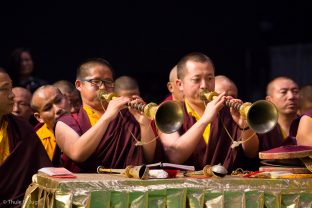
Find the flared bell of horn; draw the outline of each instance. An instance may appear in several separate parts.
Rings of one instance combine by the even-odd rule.
[[[155,123],[158,129],[163,132],[169,134],[174,132],[178,130],[181,126],[183,124],[184,118],[183,110],[179,103],[178,103],[174,101],[168,101],[159,105],[155,114]]]
[[[257,133],[262,134],[266,133],[270,131],[274,128],[277,123],[278,117],[278,113],[277,109],[274,104],[268,101],[264,100],[259,100],[253,103],[247,102],[240,104],[242,103],[233,102],[232,99],[228,99],[224,102],[227,107],[231,107],[239,111],[242,116],[246,118],[248,126],[254,131]],[[200,96],[202,100],[210,101],[214,99],[214,98],[219,95],[215,92],[202,91],[204,92],[201,92]]]
[[[258,100],[251,105],[247,113],[246,119],[249,126],[251,128],[256,132],[261,134],[266,133],[270,131],[274,128],[277,123],[278,117],[278,112],[275,106],[271,102],[264,100]]]

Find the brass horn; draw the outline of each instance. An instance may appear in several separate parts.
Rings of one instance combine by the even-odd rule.
[[[118,173],[129,178],[144,179],[148,178],[148,175],[149,169],[146,165],[136,166],[129,165],[124,169],[113,169],[105,168],[102,166],[98,166],[97,171],[97,173]]]
[[[174,132],[178,130],[180,128],[183,123],[184,119],[183,110],[180,104],[174,101],[168,101],[158,105],[154,103],[142,104],[134,104],[128,103],[128,106],[141,112],[147,117],[152,120],[155,120],[156,127],[162,132],[169,134]],[[108,102],[117,97],[118,96],[113,93],[108,93],[102,90],[101,89],[98,93],[98,97],[100,100],[104,100]]]
[[[278,112],[274,104],[265,100],[259,100],[253,103],[247,102],[246,102],[242,104],[233,102],[232,99],[228,99],[224,102],[227,107],[231,107],[239,111],[242,116],[246,118],[249,127],[257,133],[261,134],[266,133],[270,131],[274,128],[277,123],[278,116]],[[218,93],[214,92],[202,91],[200,95],[201,99],[205,101],[212,101],[217,95],[218,97]]]

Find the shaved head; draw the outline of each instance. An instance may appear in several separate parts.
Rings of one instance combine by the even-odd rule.
[[[238,94],[238,90],[235,84],[232,80],[227,77],[223,75],[217,75],[219,76],[215,76],[215,90],[218,94],[219,93],[225,92],[227,96],[228,95],[231,96],[235,98],[237,98]]]

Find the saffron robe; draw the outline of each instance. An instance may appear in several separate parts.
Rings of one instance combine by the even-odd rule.
[[[196,148],[191,155],[184,164],[187,165],[193,165],[197,170],[201,170],[206,165],[215,165],[221,163],[230,173],[233,169],[238,168],[240,164],[240,160],[242,160],[247,156],[245,156],[241,145],[235,148],[231,148],[232,142],[231,138],[228,135],[223,127],[223,123],[227,129],[231,136],[234,140],[238,140],[240,137],[240,131],[237,125],[232,118],[230,113],[229,108],[223,108],[219,113],[218,117],[211,123],[211,127],[208,144],[205,143],[204,138],[201,138]],[[182,126],[179,131],[180,135],[183,135],[190,127],[196,123],[196,119],[187,113],[185,104],[185,102],[183,106],[184,110],[184,122]]]
[[[34,128],[38,137],[42,143],[54,167],[59,167],[61,162],[60,160],[61,154],[61,152],[58,146],[57,146],[54,134],[54,133],[49,130],[44,123],[38,123]],[[41,138],[40,134],[38,134],[39,130],[44,135],[49,135],[49,137],[47,138]],[[48,146],[50,150],[50,153],[48,153],[47,148]],[[53,144],[51,147],[51,143]],[[54,143],[55,141],[55,144],[52,143]],[[52,141],[49,141],[50,140]]]
[[[50,160],[40,140],[33,129],[29,122],[21,118],[16,117],[10,114],[2,117],[8,122],[7,132],[8,132],[10,150],[10,154],[3,163],[0,167],[0,207],[5,206],[1,203],[5,200],[12,200],[15,202],[23,200],[24,194],[28,186],[32,181],[32,176],[37,173],[38,169],[45,167],[51,167],[52,165]]]
[[[138,139],[140,134],[140,126],[128,109],[124,109],[120,111],[122,115],[118,114],[115,119],[110,122],[104,135],[95,151],[86,161],[79,163],[73,162],[80,170],[80,172],[88,173],[92,173],[96,172],[98,166],[103,166],[106,168],[117,168],[122,169],[129,165],[142,165],[144,162],[143,150],[142,146],[135,146],[136,142],[131,133]],[[61,121],[69,126],[79,135],[83,134],[92,127],[86,111],[81,107],[76,118],[69,114],[64,115],[59,118],[58,122]],[[68,157],[63,153],[62,160],[63,166],[72,171],[77,172],[76,167],[73,171],[73,165],[68,161]]]

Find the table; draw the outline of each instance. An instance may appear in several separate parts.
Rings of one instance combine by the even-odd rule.
[[[224,178],[188,178],[154,179],[143,180],[126,178],[120,175],[106,174],[77,174],[77,178],[73,179],[59,179],[50,177],[42,174],[37,174],[37,183],[32,183],[28,188],[24,200],[23,207],[90,207],[94,208],[101,207],[180,207],[242,207],[312,207],[312,179],[257,179],[228,176]]]

